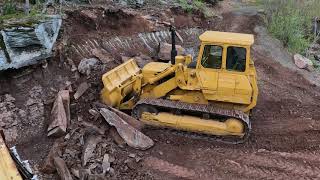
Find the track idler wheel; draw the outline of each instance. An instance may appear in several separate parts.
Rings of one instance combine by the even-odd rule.
[[[243,123],[239,120],[234,118],[229,118],[231,119],[227,119],[225,122],[226,126],[227,124],[227,129],[229,132],[238,133],[243,133],[244,131],[244,127]]]

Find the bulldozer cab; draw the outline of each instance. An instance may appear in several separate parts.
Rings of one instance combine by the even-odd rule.
[[[200,36],[201,44],[198,58],[197,63],[197,68],[205,68],[220,71],[224,71],[232,73],[233,72],[240,72],[244,73],[248,68],[250,61],[250,48],[254,41],[253,36],[254,35],[246,34],[230,33],[224,32],[208,31]]]
[[[250,59],[250,48],[254,41],[253,35],[247,34],[231,33],[225,32],[207,31],[200,36],[201,44],[196,66],[197,76],[201,83],[201,89],[206,99],[216,101],[228,102],[247,105],[251,104],[251,100],[252,88],[248,77],[251,72],[250,67],[251,60]]]
[[[223,58],[223,51],[224,47],[223,46],[215,45],[204,45],[204,47],[200,65],[205,68],[217,69],[221,69],[224,60],[225,64],[225,69],[229,71],[241,72],[245,72],[246,68],[246,49],[247,48],[243,47],[230,46],[226,48],[227,54],[225,58]]]

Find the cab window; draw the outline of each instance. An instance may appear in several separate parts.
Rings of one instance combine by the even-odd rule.
[[[227,49],[227,55],[226,66],[227,70],[240,72],[244,72],[246,68],[246,48],[240,47],[229,46]]]
[[[221,69],[222,63],[222,55],[223,49],[221,46],[213,45],[205,45],[201,61],[201,65],[206,68],[217,69]]]

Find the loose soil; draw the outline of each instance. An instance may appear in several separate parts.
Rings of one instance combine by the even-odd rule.
[[[161,14],[155,13],[151,15],[165,21],[167,16],[175,18],[176,28],[199,27],[203,29],[249,33],[255,34],[257,41],[252,49],[252,53],[259,79],[259,91],[258,106],[253,110],[252,123],[252,134],[246,143],[238,145],[229,145],[203,140],[189,138],[161,130],[149,130],[145,132],[155,141],[155,145],[152,149],[145,151],[138,151],[128,147],[122,148],[114,144],[108,135],[102,136],[109,145],[107,151],[115,157],[116,161],[112,166],[116,172],[110,179],[274,179],[318,179],[320,175],[320,153],[319,149],[320,143],[320,88],[312,83],[296,70],[282,66],[279,62],[274,60],[270,54],[266,54],[263,47],[267,48],[264,41],[258,41],[264,37],[253,30],[258,26],[263,26],[262,20],[259,14],[242,10],[226,11],[222,14],[223,19],[215,18],[206,21],[201,14],[193,16],[174,9]],[[82,82],[86,81],[91,83],[91,88],[77,101],[71,98],[71,115],[73,124],[78,124],[78,118],[97,124],[105,124],[102,118],[94,121],[88,111],[94,102],[99,100],[99,93],[102,88],[101,75],[111,68],[121,63],[118,56],[127,54],[114,54],[106,50],[114,60],[107,66],[101,66],[88,77],[80,75],[71,71],[66,59],[72,59],[77,65],[82,58],[69,49],[59,50],[66,53],[60,56],[58,50],[56,56],[48,61],[48,66],[44,68],[40,65],[13,71],[2,72],[0,79],[0,97],[10,93],[15,99],[15,106],[29,113],[35,113],[26,102],[29,98],[40,99],[44,108],[43,117],[34,119],[32,123],[18,124],[18,137],[8,143],[12,145],[16,145],[23,159],[29,159],[36,170],[40,169],[42,163],[49,151],[54,139],[46,137],[46,129],[50,116],[52,102],[58,90],[65,88],[67,80],[71,82],[73,90]],[[84,40],[95,38],[119,36],[132,36],[138,33],[165,29],[163,25],[158,25],[152,20],[146,20],[143,16],[153,11],[149,9],[139,12],[133,10],[129,13],[122,10],[111,11],[103,9],[84,8],[86,9],[69,12],[61,35],[68,45],[76,45],[79,39]],[[125,163],[130,153],[138,154],[142,159],[134,167]],[[43,89],[40,95],[31,96],[35,86],[39,86]],[[42,179],[56,179],[57,175],[45,175],[39,172]],[[94,13],[102,13],[106,16],[102,19],[96,19]],[[38,127],[37,133],[31,132]],[[130,52],[135,55],[140,52]],[[283,60],[292,63],[290,59]],[[82,12],[86,12],[85,18]],[[67,162],[69,166],[73,162]]]

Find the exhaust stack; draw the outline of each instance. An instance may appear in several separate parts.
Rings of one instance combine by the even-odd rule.
[[[175,44],[175,38],[176,34],[174,26],[171,25],[170,27],[171,35],[172,48],[171,53],[171,64],[175,64],[175,57],[177,56],[177,52]]]

